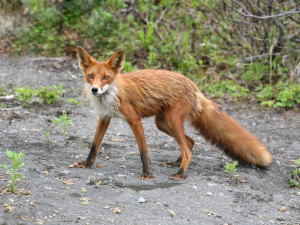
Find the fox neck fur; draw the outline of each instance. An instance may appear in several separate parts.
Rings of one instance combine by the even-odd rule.
[[[117,86],[113,82],[110,86],[106,92],[98,96],[91,93],[90,89],[90,85],[88,84],[85,85],[85,91],[84,89],[85,94],[90,106],[95,114],[100,118],[103,120],[107,120],[115,117],[119,118],[123,117],[119,111],[118,109],[120,104],[119,101],[118,94],[118,90]]]

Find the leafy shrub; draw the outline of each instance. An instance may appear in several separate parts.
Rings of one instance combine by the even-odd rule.
[[[24,107],[29,107],[30,102],[33,102],[33,98],[39,98],[39,102],[42,103],[46,102],[48,104],[52,104],[50,103],[56,102],[58,103],[62,101],[62,97],[65,92],[63,89],[63,83],[58,86],[54,85],[50,87],[48,86],[43,87],[37,90],[35,90],[31,88],[20,87],[16,87],[13,89],[15,94],[17,95],[19,100],[23,103]]]
[[[282,82],[278,82],[275,86],[268,85],[268,84],[264,87],[259,87],[260,90],[256,95],[261,103],[261,105],[266,105],[270,107],[276,108],[281,107],[287,107],[289,108],[296,104],[300,104],[300,86],[295,84],[291,84]]]
[[[0,163],[0,168],[4,168],[6,172],[9,176],[10,178],[9,185],[9,190],[12,192],[14,192],[18,190],[18,188],[16,185],[16,183],[18,179],[23,177],[24,176],[20,173],[17,172],[24,166],[24,165],[21,160],[21,159],[25,157],[25,153],[21,152],[15,152],[8,149],[7,148],[6,153],[7,157],[11,160],[12,164],[11,165],[1,164]]]

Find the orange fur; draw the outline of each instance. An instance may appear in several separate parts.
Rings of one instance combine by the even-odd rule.
[[[123,69],[124,55],[124,51],[117,51],[107,62],[102,63],[95,60],[82,48],[78,46],[78,57],[80,66],[85,74],[86,88],[86,94],[92,106],[97,109],[96,111],[100,119],[99,123],[90,154],[87,160],[76,164],[79,167],[91,167],[93,164],[98,153],[101,142],[109,123],[110,119],[114,117],[121,117],[125,119],[131,127],[136,138],[138,144],[143,166],[143,172],[141,179],[152,179],[151,161],[149,157],[148,150],[142,125],[141,118],[151,116],[155,116],[155,123],[160,130],[175,138],[179,145],[181,150],[180,156],[176,162],[171,164],[180,167],[178,172],[171,177],[184,179],[192,156],[191,150],[194,144],[194,140],[185,134],[183,124],[186,119],[189,119],[192,125],[208,140],[222,148],[229,154],[248,163],[260,166],[268,166],[272,161],[272,156],[264,145],[236,121],[218,108],[216,104],[204,97],[195,84],[182,74],[164,70],[141,70],[124,74],[118,73]]]

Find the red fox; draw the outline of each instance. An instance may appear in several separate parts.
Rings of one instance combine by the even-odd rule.
[[[99,121],[91,149],[86,161],[76,163],[73,167],[88,168],[92,167],[98,154],[100,146],[106,131],[109,125],[111,118],[116,117],[125,119],[130,126],[135,136],[138,146],[143,167],[143,171],[140,177],[142,179],[153,179],[150,159],[141,120],[144,117],[155,116],[155,123],[158,129],[175,138],[181,149],[181,153],[177,161],[168,164],[179,167],[178,172],[170,177],[177,179],[185,179],[187,176],[187,170],[192,157],[191,151],[195,142],[192,138],[185,134],[183,122],[187,119],[207,140],[223,149],[230,155],[248,163],[263,167],[267,166],[272,163],[272,156],[266,147],[256,138],[236,121],[219,108],[215,103],[205,97],[194,83],[185,76],[179,73],[163,70],[146,69],[122,74],[120,72],[123,68],[125,57],[124,51],[120,50],[116,52],[105,62],[98,62],[85,51],[82,47],[77,47],[79,65],[83,72],[85,77],[85,94],[91,106],[99,117]]]

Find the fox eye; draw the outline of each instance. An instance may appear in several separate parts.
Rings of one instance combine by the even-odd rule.
[[[103,76],[105,77],[102,79],[107,80],[111,77],[107,76]]]
[[[88,78],[91,79],[93,79],[94,75],[93,77],[93,74],[88,74]]]

